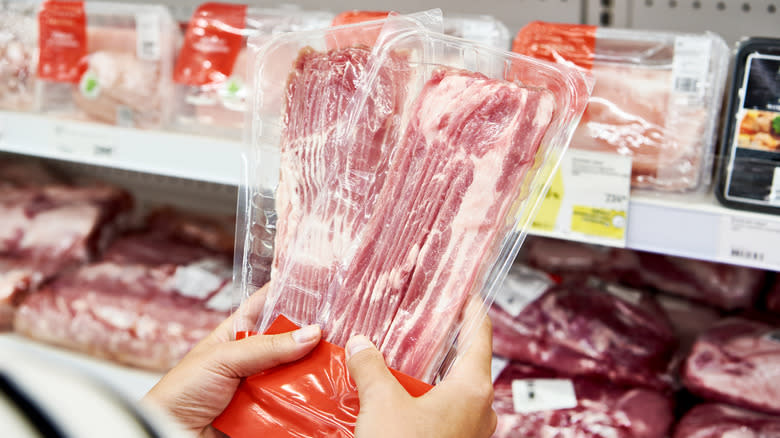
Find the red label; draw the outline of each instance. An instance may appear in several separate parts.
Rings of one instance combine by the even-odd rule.
[[[187,28],[185,39],[174,70],[174,81],[181,84],[197,86],[224,82],[232,73],[236,60],[243,45],[243,34],[246,27],[246,5],[218,3],[205,3],[198,8],[193,15]]]
[[[38,71],[39,78],[52,81],[77,83],[87,66],[84,60],[87,54],[86,16],[83,1],[55,1],[51,0],[44,3],[39,14],[39,45],[40,49]]]
[[[212,424],[232,438],[246,438],[255,437],[274,438],[326,436],[352,438],[359,409],[359,400],[356,388],[348,374],[344,349],[322,340],[307,356],[293,363],[282,365],[265,372],[250,377],[242,381],[230,404]],[[416,397],[424,394],[433,387],[396,371],[390,371],[411,395]],[[300,328],[280,315],[265,334],[277,334],[291,331]]]
[[[364,45],[369,46],[373,46],[382,30],[381,25],[372,30],[364,29],[366,28],[340,29],[331,36],[336,39],[338,47]],[[339,26],[384,19],[388,18],[389,12],[383,11],[362,11],[354,10],[341,13],[333,19],[332,26]]]
[[[513,51],[517,53],[554,62],[566,60],[586,69],[590,70],[593,64],[596,36],[596,26],[587,25],[550,23],[534,21],[522,28],[518,33],[513,43]]]

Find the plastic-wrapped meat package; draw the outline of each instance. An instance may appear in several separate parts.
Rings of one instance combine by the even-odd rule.
[[[709,400],[720,401],[755,410],[777,415],[780,414],[780,387],[777,383],[780,379],[780,322],[772,324],[734,317],[722,320],[700,336],[694,345],[687,359],[682,373],[683,383],[691,392]]]
[[[449,14],[443,17],[443,33],[449,35],[484,44],[493,47],[504,50],[509,48],[511,38],[508,30],[504,24],[495,18],[488,15]],[[349,10],[339,14],[333,19],[332,26],[339,26],[375,20],[380,20],[388,17],[389,11],[375,11]],[[379,29],[374,32],[344,32],[340,34],[346,40],[372,46],[379,34]]]
[[[210,249],[192,240],[180,240],[175,228],[157,226],[162,214],[176,223],[180,231],[190,214],[166,209],[152,214],[146,231],[127,234],[112,244],[101,261],[84,266],[57,278],[40,291],[27,297],[20,306],[14,321],[14,330],[35,339],[138,367],[155,370],[165,370],[173,366],[199,341],[209,333],[226,317],[231,306],[232,272],[229,253]],[[204,237],[213,232],[206,218],[195,216],[186,234],[199,230]]]
[[[38,186],[0,186],[0,327],[9,327],[16,307],[25,296],[58,273],[92,260],[99,251],[104,249],[122,225],[132,205],[130,194],[111,186],[97,185],[79,187],[60,184]]]
[[[199,6],[193,14],[187,27],[184,43],[178,57],[174,70],[177,106],[175,113],[175,121],[178,127],[190,131],[194,129],[211,134],[217,133],[225,136],[240,137],[243,133],[245,114],[250,96],[248,90],[246,41],[252,36],[269,38],[279,33],[328,27],[333,15],[326,12],[304,11],[296,8],[266,9],[251,7],[241,4],[217,3],[206,3]],[[287,70],[286,66],[277,79],[277,84],[283,83]]]
[[[693,190],[709,184],[716,138],[716,132],[729,58],[728,47],[720,37],[711,33],[695,34],[613,29],[594,26],[532,22],[518,32],[513,45],[513,51],[548,60],[573,63],[592,72],[597,81],[588,107],[572,140],[571,147],[632,156],[632,186],[667,191]]]
[[[553,274],[559,275],[572,276],[606,275],[611,257],[611,249],[605,247],[557,239],[552,239],[536,237],[529,237],[525,243],[520,255],[521,260],[529,265]]]
[[[498,426],[493,438],[600,437],[625,438],[665,438],[673,420],[672,403],[670,398],[650,389],[623,387],[609,382],[580,377],[568,378],[549,370],[517,362],[511,362],[494,383],[494,408],[498,416]]]
[[[695,407],[684,416],[675,427],[673,438],[716,438],[729,437],[752,438],[780,438],[780,418],[772,416],[721,404],[703,404]]]
[[[37,32],[35,20],[35,3],[31,1],[21,1],[17,2],[4,2],[0,7],[0,110],[29,111],[33,109],[34,99],[35,73],[37,66],[38,55],[37,42]]]
[[[622,282],[639,287],[651,287],[664,292],[677,295],[727,310],[752,308],[763,289],[766,275],[764,271],[757,269],[651,253],[622,250],[615,250],[611,270]]]
[[[780,313],[780,282],[776,278],[773,285],[767,293],[766,300],[766,308],[771,311],[776,313]]]
[[[677,346],[675,333],[654,298],[649,294],[602,284],[599,289],[581,284],[552,286],[546,289],[531,287],[526,283],[506,283],[507,288],[499,293],[490,311],[494,329],[494,352],[498,355],[552,369],[562,373],[608,379],[617,383],[666,390],[671,389],[673,382],[668,372],[670,362]],[[507,295],[515,295],[523,305],[515,306],[505,304]]]
[[[160,6],[102,2],[56,1],[48,0],[43,3],[38,15],[40,56],[38,66],[38,80],[37,107],[43,112],[73,119],[94,121],[128,127],[147,128],[159,128],[165,126],[170,119],[173,88],[171,78],[175,32],[173,22],[166,8]]]

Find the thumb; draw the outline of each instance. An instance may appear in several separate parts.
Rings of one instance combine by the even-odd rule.
[[[321,337],[321,331],[318,325],[311,325],[291,332],[275,335],[260,335],[250,336],[241,340],[222,343],[212,353],[212,363],[221,374],[233,378],[241,378],[250,376],[282,364],[291,362],[300,359],[312,350],[318,343]]]
[[[384,397],[397,390],[402,389],[387,367],[382,355],[367,337],[360,335],[351,337],[345,347],[349,372],[357,387],[362,405],[368,400],[377,397]]]

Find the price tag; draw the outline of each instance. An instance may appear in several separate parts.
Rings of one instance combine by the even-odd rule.
[[[721,218],[720,228],[719,255],[722,259],[740,264],[746,264],[780,269],[780,221],[774,218],[725,216]]]
[[[94,158],[103,159],[112,158],[116,152],[116,140],[114,134],[108,129],[103,129],[92,127],[85,127],[61,124],[54,124],[50,135],[51,139],[50,143],[55,152],[59,154],[73,155],[82,158]]]
[[[704,94],[707,76],[709,70],[710,62],[711,43],[709,39],[696,36],[679,36],[675,38],[675,48],[672,69],[672,86],[675,93],[695,94],[699,95]]]
[[[631,180],[631,158],[615,154],[574,149],[569,149],[564,156],[557,174],[553,178],[553,184],[543,203],[539,214],[534,222],[533,229],[554,236],[610,246],[624,247],[628,217]]]
[[[512,381],[512,389],[514,409],[516,413],[525,414],[533,412],[575,408],[578,404],[574,387],[572,381],[567,379],[522,379]]]
[[[492,380],[494,383],[499,376],[507,366],[509,362],[508,359],[503,358],[498,356],[492,356],[491,365],[491,370]]]
[[[553,282],[547,275],[542,272],[525,267],[518,267],[510,271],[501,287],[495,297],[495,303],[513,317],[517,317],[527,305],[539,298],[542,294],[552,286]]]

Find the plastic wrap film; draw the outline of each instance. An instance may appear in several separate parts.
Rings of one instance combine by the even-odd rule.
[[[762,270],[732,265],[645,252],[621,249],[613,249],[562,240],[535,239],[526,246],[522,256],[530,265],[546,271],[567,276],[597,275],[603,278],[636,287],[654,289],[727,310],[753,308],[762,291],[766,280],[766,273]]]
[[[6,329],[10,327],[16,309],[25,297],[57,274],[90,261],[105,247],[127,220],[132,201],[128,193],[115,187],[98,184],[79,186],[69,184],[37,165],[9,162],[0,163],[0,328]]]
[[[511,271],[504,286],[497,295],[490,314],[494,329],[494,352],[501,356],[555,370],[563,374],[607,379],[616,383],[665,390],[671,389],[674,383],[669,372],[670,363],[677,346],[675,333],[654,297],[648,294],[607,284],[592,284],[574,283],[559,285],[548,283],[546,287],[522,272],[526,268],[516,267]]]
[[[500,49],[508,49],[511,42],[510,33],[504,24],[492,16],[486,15],[448,14],[443,17],[443,34],[458,37]],[[384,11],[373,11],[352,10],[339,13],[333,20],[333,26],[359,23],[367,21],[378,20],[386,18],[390,12]],[[354,41],[362,41],[368,45],[372,45],[378,34],[354,33]]]
[[[735,436],[750,438],[780,438],[780,420],[777,416],[758,413],[722,404],[704,404],[695,407],[684,416],[675,427],[673,438],[717,438]]]
[[[597,81],[591,100],[571,143],[573,148],[612,152],[632,157],[632,187],[666,191],[687,191],[705,187],[710,183],[721,104],[730,53],[723,39],[712,33],[694,34],[603,28],[594,26],[532,22],[518,32],[513,45],[516,52],[560,62],[573,63],[592,72]]]
[[[780,415],[780,387],[777,383],[780,378],[780,324],[775,319],[772,323],[732,317],[721,321],[702,334],[696,341],[686,362],[683,372],[683,382],[690,391],[708,400],[721,401],[753,410]]]
[[[264,225],[270,216],[276,220],[271,286],[261,330],[280,313],[300,324],[320,322],[327,340],[341,346],[352,334],[365,333],[382,350],[390,367],[425,381],[433,381],[462,328],[465,337],[476,321],[462,321],[461,312],[471,297],[481,296],[487,303],[523,239],[529,212],[535,208],[548,179],[538,171],[546,161],[558,160],[582,108],[590,85],[580,72],[427,31],[424,26],[409,24],[409,18],[393,18],[394,26],[373,48],[337,47],[346,28],[279,38],[265,46],[254,67],[260,84],[267,65],[278,66],[277,47],[288,53],[290,44],[311,47],[302,50],[289,77],[282,121],[265,117],[262,87],[258,85],[253,148],[260,171],[250,177],[253,205],[245,243],[250,263],[241,263],[244,293],[255,290],[252,257],[259,245],[252,241],[251,225]],[[261,202],[275,193],[275,204]],[[270,248],[270,242],[262,242],[261,249]],[[318,41],[303,41],[312,34]]]
[[[6,2],[0,3],[0,110],[29,111],[33,109],[35,79],[38,57],[37,26],[35,18],[37,1],[24,1]]]
[[[196,344],[225,319],[231,306],[232,276],[230,251],[216,251],[205,246],[214,234],[213,223],[221,223],[222,219],[193,216],[188,213],[165,209],[154,212],[149,218],[146,230],[125,234],[114,242],[99,261],[83,266],[59,276],[39,291],[26,297],[19,307],[14,320],[14,330],[28,337],[132,366],[161,371],[171,368]],[[192,235],[206,237],[200,241]],[[227,232],[225,238],[230,238],[233,232]]]
[[[249,98],[249,84],[247,80],[247,40],[253,36],[257,45],[263,37],[268,38],[279,33],[329,27],[333,15],[326,12],[305,11],[294,8],[266,9],[226,3],[206,3],[199,6],[192,16],[187,27],[185,38],[174,69],[174,81],[176,85],[176,97],[175,122],[178,128],[188,131],[196,130],[207,134],[237,137],[242,135]]]
[[[38,16],[39,40],[40,51],[36,97],[36,108],[42,112],[70,119],[93,121],[126,127],[147,128],[160,128],[166,126],[171,116],[173,98],[172,67],[174,58],[175,28],[167,8],[160,6],[125,3],[64,1],[49,0],[42,3]]]
[[[511,362],[494,383],[494,408],[498,415],[498,425],[494,438],[591,437],[638,438],[665,438],[673,420],[673,403],[669,397],[650,389],[625,387],[602,380],[597,380],[580,377],[569,378],[549,370],[517,362]],[[558,386],[568,386],[570,394],[559,393]]]

